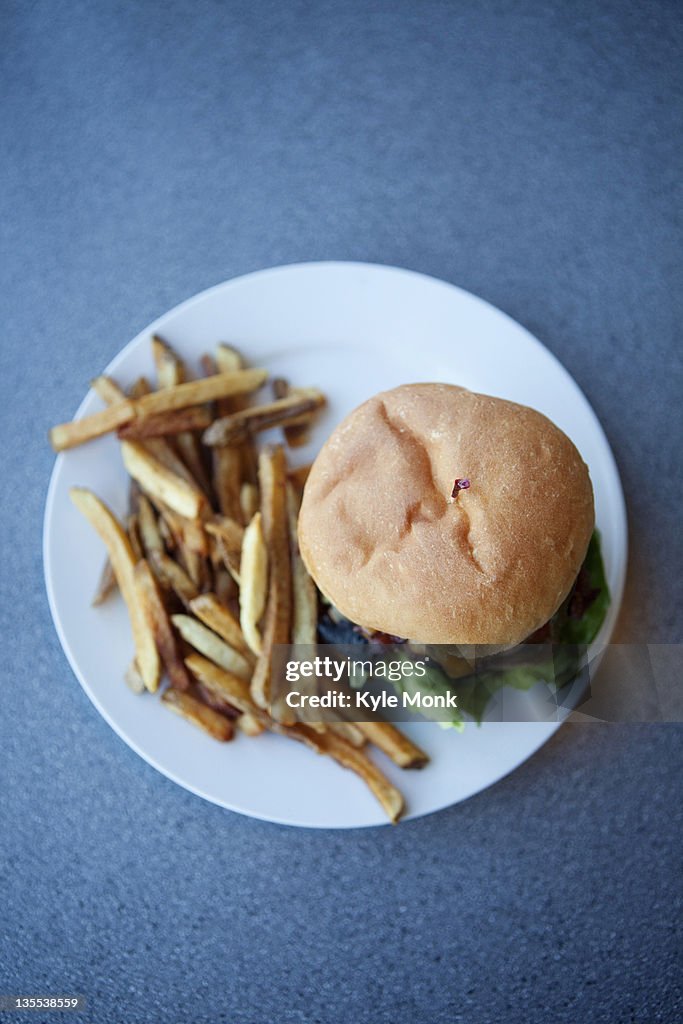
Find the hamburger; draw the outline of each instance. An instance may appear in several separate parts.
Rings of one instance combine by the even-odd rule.
[[[376,395],[354,410],[333,432],[315,460],[303,494],[298,530],[300,550],[308,571],[331,606],[364,637],[414,642],[444,664],[449,654],[477,651],[488,657],[531,640],[589,643],[603,619],[608,600],[595,528],[593,491],[588,469],[572,441],[544,415],[528,407],[449,384],[408,384]]]

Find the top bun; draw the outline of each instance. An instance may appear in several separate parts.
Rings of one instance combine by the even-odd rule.
[[[350,620],[369,628],[427,644],[515,646],[544,624],[557,610],[577,577],[594,527],[593,493],[588,470],[571,440],[545,416],[527,407],[446,384],[411,384],[379,394],[356,409],[336,428],[314,462],[304,492],[299,521],[299,543],[306,566],[325,596]],[[451,499],[455,479],[470,483]]]

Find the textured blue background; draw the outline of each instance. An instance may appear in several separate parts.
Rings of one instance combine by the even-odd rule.
[[[318,258],[366,260],[408,266],[455,282],[489,299],[532,329],[568,366],[600,415],[617,455],[629,501],[632,559],[621,639],[681,641],[679,446],[681,375],[680,191],[683,32],[679,5],[643,2],[532,2],[110,3],[2,3],[2,232],[0,427],[3,489],[1,602],[3,631],[0,991],[77,991],[89,997],[91,1021],[370,1022],[671,1022],[681,1020],[680,969],[680,726],[571,726],[507,780],[463,805],[400,827],[341,834],[299,831],[257,823],[204,804],[146,767],[102,722],[70,673],[51,625],[42,583],[41,518],[52,458],[44,437],[48,426],[72,414],[88,382],[143,325],[183,298],[225,278],[268,265]]]

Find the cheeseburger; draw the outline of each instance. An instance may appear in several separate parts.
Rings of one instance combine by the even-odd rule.
[[[305,487],[299,521],[299,544],[307,569],[328,601],[364,634],[459,648],[486,645],[488,651],[508,649],[540,634],[562,609],[565,622],[572,620],[572,600],[582,616],[597,596],[580,576],[595,527],[593,492],[587,467],[570,439],[544,415],[528,407],[447,384],[426,383],[401,386],[373,397],[350,414],[333,432],[315,461]]]

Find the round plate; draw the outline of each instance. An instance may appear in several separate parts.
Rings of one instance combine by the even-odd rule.
[[[154,375],[148,338],[157,331],[199,372],[198,358],[221,340],[238,345],[252,365],[261,365],[301,386],[320,386],[329,397],[329,407],[307,448],[297,452],[297,460],[308,461],[339,419],[375,392],[412,381],[445,381],[532,406],[549,416],[572,438],[590,468],[612,604],[599,641],[608,640],[620,606],[626,565],[627,535],[624,499],[614,458],[595,414],[568,372],[527,330],[484,301],[452,285],[402,269],[353,263],[313,263],[273,268],[228,281],[181,304],[146,328],[113,359],[106,371],[126,387],[140,374]],[[50,483],[44,523],[44,565],[49,602],[60,641],[77,678],[100,713],[128,745],[162,773],[193,792],[224,807],[266,820],[308,827],[353,827],[385,823],[384,813],[359,778],[291,741],[272,735],[219,744],[161,707],[157,698],[133,696],[122,680],[133,651],[126,610],[118,595],[96,610],[89,605],[104,561],[102,543],[68,499],[70,485],[89,486],[120,515],[126,512],[128,485],[115,438],[108,436],[58,456]],[[421,772],[400,771],[378,753],[382,768],[406,796],[407,817],[420,816],[465,799],[509,773],[536,751],[560,725],[555,722],[469,724],[462,735],[427,722],[405,727],[432,759]],[[86,415],[101,407],[95,393],[89,392],[75,415]]]

